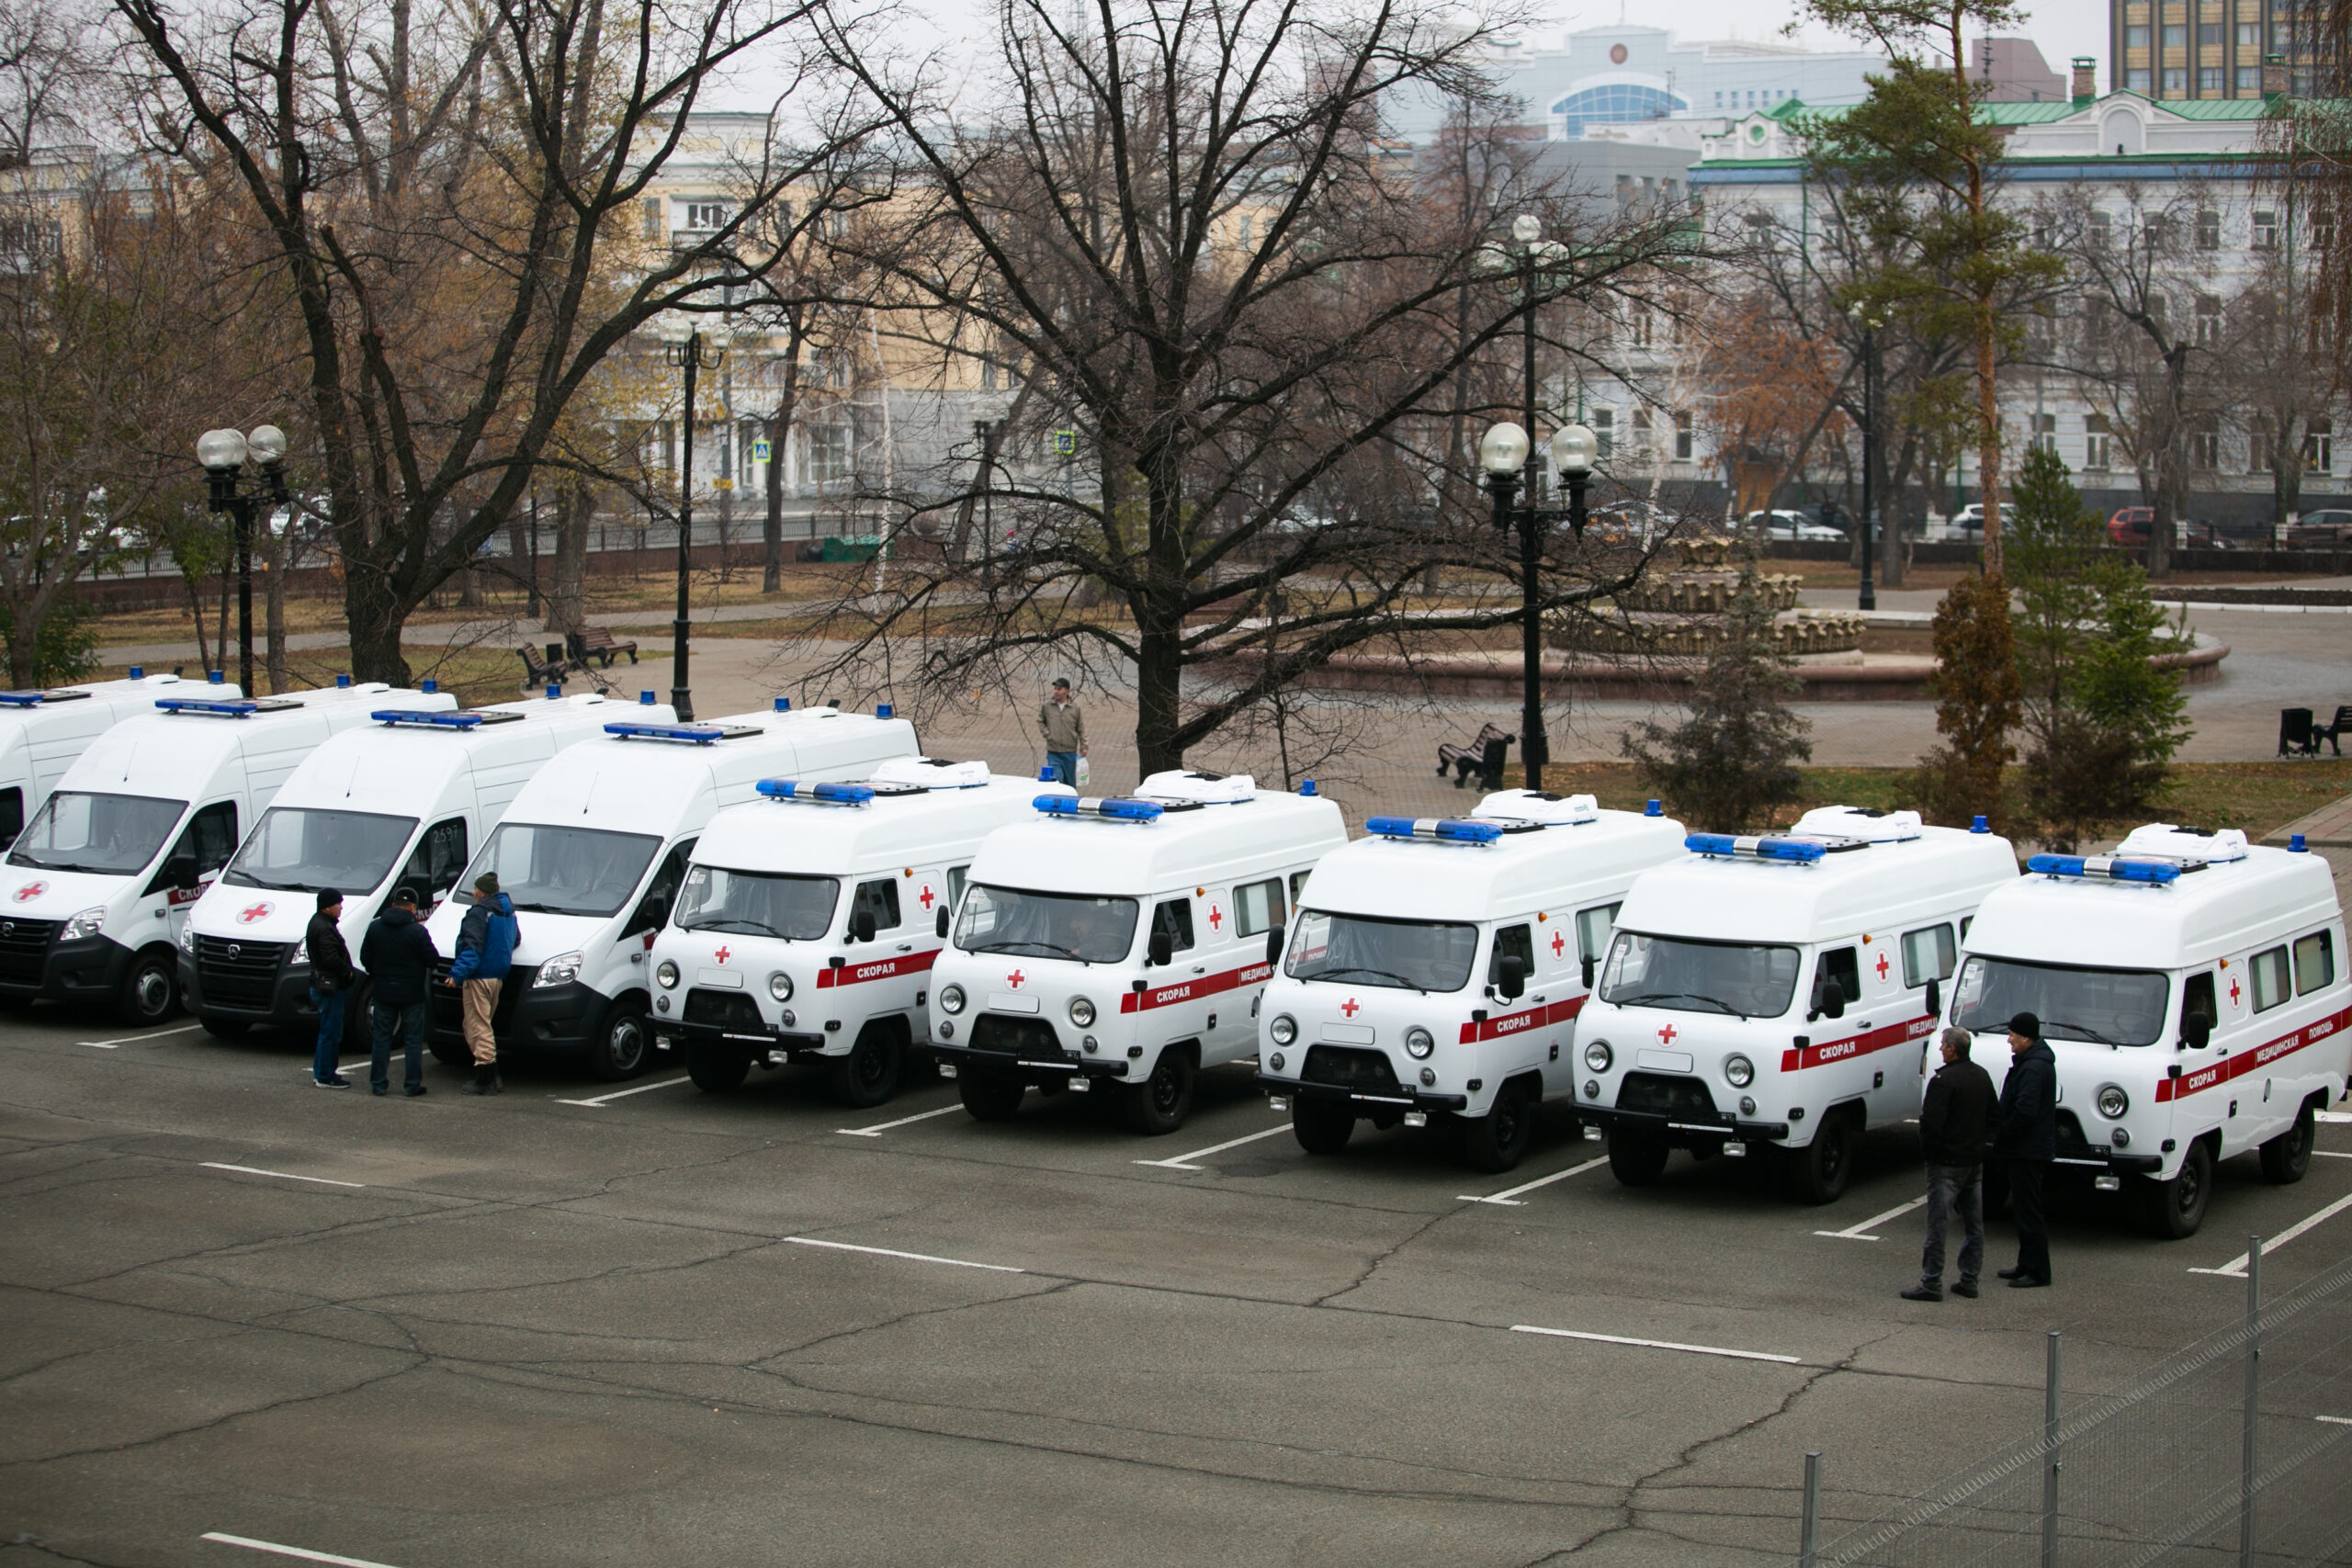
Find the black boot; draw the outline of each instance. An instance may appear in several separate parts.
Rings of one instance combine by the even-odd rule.
[[[499,1081],[495,1064],[488,1064],[476,1066],[473,1077],[461,1086],[460,1092],[472,1095],[488,1095],[501,1092],[502,1086]]]

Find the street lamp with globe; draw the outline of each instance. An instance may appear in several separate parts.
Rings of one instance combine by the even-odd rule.
[[[1587,521],[1586,492],[1598,454],[1598,437],[1580,423],[1556,430],[1549,444],[1550,457],[1568,492],[1566,509],[1542,507],[1531,484],[1525,506],[1515,504],[1532,446],[1526,429],[1508,422],[1490,428],[1480,442],[1480,457],[1492,503],[1495,527],[1507,534],[1516,528],[1519,536],[1522,671],[1521,753],[1527,789],[1539,791],[1549,751],[1543,710],[1540,570],[1545,536],[1552,527],[1565,521],[1579,543]]]
[[[262,424],[247,434],[232,428],[214,428],[198,438],[196,451],[208,480],[207,510],[232,516],[238,585],[239,688],[248,697],[254,694],[252,616],[252,532],[255,512],[265,501],[275,506],[291,504],[283,472],[289,444],[283,431],[273,424]],[[239,478],[248,463],[257,463],[262,470],[258,485],[252,491],[240,491]]]

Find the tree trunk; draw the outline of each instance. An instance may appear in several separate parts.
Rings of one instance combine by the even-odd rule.
[[[584,609],[587,547],[594,512],[594,494],[583,486],[569,486],[558,494],[556,547],[551,583],[546,596],[546,629],[569,636],[585,630]]]
[[[183,573],[182,581],[190,603],[192,620],[198,646],[198,665],[208,672],[212,665],[206,637],[205,610],[198,581]]]
[[[266,669],[271,693],[277,694],[291,690],[292,682],[288,670],[285,605],[286,579],[294,532],[294,520],[290,513],[286,533],[263,540],[265,580]]]
[[[345,605],[355,682],[381,682],[402,688],[410,683],[411,672],[400,649],[406,614],[412,609],[384,579],[380,568],[374,563],[347,562]]]
[[[223,569],[220,579],[220,598],[215,642],[220,655],[220,667],[226,671],[230,666],[227,639],[229,633],[231,598],[234,583],[234,572],[232,565]],[[255,694],[247,691],[243,695],[250,696]]]
[[[781,570],[784,560],[783,528],[783,479],[797,397],[799,341],[797,313],[787,338],[784,387],[777,406],[768,421],[767,436],[771,448],[764,482],[765,512],[763,527],[762,592],[773,594],[781,592]]]

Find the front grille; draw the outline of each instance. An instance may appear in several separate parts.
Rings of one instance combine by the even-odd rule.
[[[685,1023],[715,1027],[727,1033],[765,1036],[773,1033],[763,1021],[756,1003],[748,996],[739,992],[694,987],[687,992],[681,1015]]]
[[[1378,1051],[1317,1044],[1308,1048],[1300,1074],[1304,1081],[1344,1087],[1355,1091],[1392,1096],[1403,1093],[1387,1055]]]
[[[266,1010],[274,1002],[276,981],[288,944],[198,935],[196,944],[196,970],[206,1003],[253,1010]]]
[[[1634,1071],[1626,1073],[1615,1104],[1619,1110],[1662,1115],[1680,1122],[1712,1122],[1720,1119],[1706,1086],[1697,1078]]]
[[[0,980],[23,983],[39,983],[43,979],[46,953],[62,922],[47,920],[12,919],[0,922]]]
[[[1053,1027],[1040,1019],[1013,1017],[984,1012],[974,1020],[968,1040],[974,1050],[999,1052],[1033,1058],[1057,1056],[1063,1054]]]

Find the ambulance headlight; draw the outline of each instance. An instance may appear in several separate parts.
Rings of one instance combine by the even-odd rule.
[[[1586,1045],[1582,1055],[1589,1070],[1598,1073],[1608,1071],[1613,1059],[1613,1055],[1608,1041],[1596,1039]]]
[[[1752,1061],[1743,1055],[1735,1054],[1725,1059],[1723,1069],[1727,1081],[1732,1087],[1745,1089],[1753,1082],[1755,1072]]]
[[[196,934],[192,921],[184,922],[177,938],[177,945],[182,952],[193,954],[196,949]]]
[[[1417,1026],[1408,1030],[1405,1035],[1405,1047],[1408,1055],[1415,1059],[1424,1059],[1430,1055],[1434,1048],[1434,1040],[1430,1032],[1425,1028]]]
[[[556,955],[541,964],[533,982],[534,987],[549,987],[575,982],[584,964],[584,953],[575,951]],[[675,985],[675,966],[667,964],[673,976],[663,984]]]
[[[1096,1014],[1095,1003],[1084,997],[1076,997],[1071,999],[1068,1007],[1069,1018],[1073,1024],[1081,1029],[1089,1028],[1095,1021]]]
[[[950,984],[942,987],[937,994],[937,1002],[942,1010],[951,1015],[960,1014],[965,1009],[967,998],[960,986]]]
[[[307,938],[297,941],[286,960],[288,966],[308,966]]]
[[[95,937],[102,932],[107,909],[101,906],[80,911],[65,921],[58,935],[57,941],[69,942]]]
[[[775,972],[768,978],[768,988],[772,998],[778,1002],[788,1001],[794,994],[794,986],[790,976],[783,972]]]
[[[673,961],[663,960],[657,966],[655,974],[658,984],[666,989],[673,988],[679,984],[679,968]]]
[[[1271,1021],[1268,1032],[1273,1043],[1279,1045],[1288,1045],[1295,1040],[1297,1032],[1296,1020],[1286,1014],[1278,1014]]]
[[[2098,1114],[2109,1120],[2120,1120],[2128,1112],[2130,1103],[2128,1094],[2119,1086],[2110,1084],[2101,1088],[2094,1100]]]

